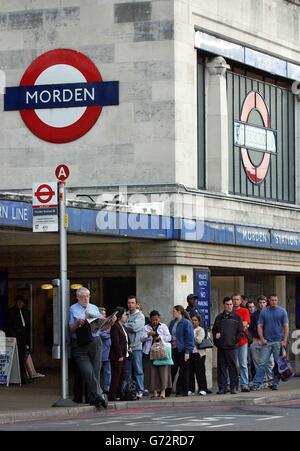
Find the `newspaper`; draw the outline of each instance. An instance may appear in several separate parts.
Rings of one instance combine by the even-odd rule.
[[[93,333],[98,331],[101,330],[106,330],[110,328],[114,323],[116,319],[115,314],[110,315],[106,319],[105,317],[101,315],[97,316],[93,315],[88,312],[86,312],[86,319],[90,325],[91,326],[91,330]]]

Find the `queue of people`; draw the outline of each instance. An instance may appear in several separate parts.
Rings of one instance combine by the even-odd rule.
[[[122,387],[134,379],[137,390],[136,397],[140,399],[152,392],[151,399],[163,399],[171,394],[173,384],[177,375],[176,396],[187,396],[195,391],[195,378],[197,382],[199,395],[205,396],[208,392],[205,370],[205,350],[199,350],[197,347],[207,334],[206,329],[199,325],[204,323],[200,312],[195,308],[190,308],[191,317],[181,304],[173,308],[173,319],[168,326],[161,322],[160,313],[156,310],[151,311],[147,323],[144,315],[140,309],[135,296],[130,296],[127,301],[128,311],[121,307],[117,307],[115,314],[110,317],[110,322],[105,321],[105,312],[100,312],[96,306],[89,303],[90,293],[86,288],[80,288],[77,292],[78,303],[71,306],[69,323],[72,353],[77,369],[80,373],[86,385],[87,399],[91,405],[107,408],[107,401],[116,401],[122,399]],[[86,323],[87,313],[103,319],[105,327],[93,332],[87,341],[81,345],[78,333],[85,335],[80,329],[85,327]],[[170,351],[168,358],[159,360],[151,358],[153,344],[159,344]],[[100,385],[99,377],[101,362],[103,369],[103,392]],[[190,307],[196,296],[190,294],[188,298]],[[74,400],[82,399],[75,392]]]
[[[154,309],[146,319],[135,296],[129,296],[127,303],[128,310],[118,306],[113,315],[106,319],[106,310],[90,303],[90,291],[81,287],[76,294],[78,302],[71,306],[69,323],[72,358],[75,370],[74,393],[74,402],[82,403],[85,390],[85,401],[92,405],[107,408],[107,401],[116,401],[122,399],[122,386],[135,380],[137,400],[150,394],[152,399],[163,399],[171,395],[173,387],[177,397],[197,394],[204,396],[212,393],[208,388],[206,376],[206,348],[202,345],[209,336],[206,324],[197,305],[197,296],[193,294],[187,296],[187,309],[180,305],[173,306],[172,314],[173,318],[168,325],[161,322],[160,312]],[[263,295],[259,296],[256,303],[238,294],[223,299],[223,312],[216,317],[212,330],[213,342],[217,349],[217,366],[218,394],[256,391],[265,388],[278,390],[280,380],[277,362],[280,356],[284,355],[289,337],[289,322],[286,310],[279,306],[279,298],[275,293],[268,298]],[[7,336],[16,337],[22,385],[44,375],[35,370],[30,351],[30,316],[22,296],[17,296],[15,306],[9,309],[6,330]],[[153,344],[159,344],[170,351],[167,359],[153,360],[151,356]],[[99,328],[87,327],[87,317],[98,318]]]
[[[212,393],[208,388],[205,369],[206,349],[202,345],[209,336],[205,322],[197,306],[197,297],[193,293],[187,297],[188,308],[176,304],[172,310],[173,318],[168,325],[161,322],[160,312],[154,309],[146,319],[135,296],[129,296],[127,303],[128,311],[119,306],[113,315],[106,319],[106,310],[90,303],[90,291],[81,287],[76,293],[78,302],[71,306],[69,323],[72,357],[75,370],[74,401],[80,403],[83,399],[83,392],[85,387],[85,400],[92,405],[107,407],[107,400],[116,401],[122,399],[122,387],[134,379],[136,386],[136,399],[151,394],[151,399],[162,399],[171,395],[173,386],[177,396],[188,396],[196,393],[202,396]],[[256,304],[237,293],[223,299],[223,312],[216,317],[212,330],[214,344],[217,348],[217,366],[218,394],[256,391],[266,387],[277,391],[280,380],[277,363],[279,357],[285,353],[289,334],[289,322],[286,310],[279,306],[279,299],[275,293],[268,298],[262,295],[258,297]],[[35,370],[29,348],[30,315],[26,309],[24,299],[18,295],[15,306],[8,311],[7,336],[16,337],[17,342],[22,384],[44,375]],[[157,360],[151,358],[153,344],[159,345],[169,350],[168,358]],[[98,318],[100,326],[95,328],[87,327],[87,317]],[[100,369],[102,373],[102,381],[100,386]]]
[[[218,350],[218,383],[219,389],[218,394],[225,394],[229,391],[233,394],[237,394],[240,388],[242,392],[256,391],[266,387],[272,390],[278,390],[280,380],[277,362],[280,356],[285,355],[289,334],[289,322],[286,310],[279,306],[279,300],[276,294],[271,295],[269,299],[264,296],[259,296],[257,309],[253,302],[247,302],[246,307],[242,307],[243,300],[240,294],[236,294],[231,297],[227,297],[223,299],[224,311],[216,318],[213,328],[214,342]]]
[[[150,313],[147,323],[135,296],[130,296],[127,303],[128,311],[119,306],[104,329],[93,333],[90,342],[83,346],[79,346],[75,331],[84,325],[87,311],[105,318],[105,311],[101,316],[97,307],[89,303],[89,292],[85,287],[77,291],[78,304],[72,306],[70,312],[70,330],[73,356],[87,385],[89,403],[98,406],[107,407],[106,393],[110,402],[122,399],[122,387],[134,379],[136,386],[136,399],[152,393],[151,399],[163,399],[171,394],[175,383],[176,396],[188,396],[196,393],[202,396],[212,393],[208,388],[205,369],[206,349],[200,345],[209,337],[205,323],[197,306],[197,297],[192,294],[187,297],[188,305],[187,309],[177,304],[173,309],[173,318],[169,325],[162,323],[159,312],[155,309]],[[236,294],[223,300],[224,311],[217,316],[212,329],[213,339],[218,352],[217,362],[218,370],[218,394],[246,392],[263,388],[266,382],[271,390],[278,390],[279,380],[276,362],[286,346],[289,332],[287,312],[278,305],[279,301],[277,295],[272,295],[269,300],[263,296],[259,296],[257,308],[253,302],[245,302],[241,295]],[[170,350],[170,355],[157,360],[151,358],[153,345]],[[104,393],[100,387],[99,378],[102,351],[102,360]]]

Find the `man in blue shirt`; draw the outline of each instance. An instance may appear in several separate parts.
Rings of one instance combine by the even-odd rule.
[[[86,288],[80,288],[76,293],[78,302],[70,307],[69,329],[71,336],[71,344],[72,354],[80,370],[82,376],[87,386],[88,394],[88,399],[91,400],[90,404],[99,407],[101,406],[107,409],[107,402],[100,386],[99,380],[101,364],[102,344],[99,330],[92,333],[92,340],[87,344],[81,346],[77,339],[76,330],[78,329],[86,323],[88,316],[100,317],[100,313],[98,307],[89,303],[90,297],[90,291]]]
[[[263,385],[266,369],[271,355],[273,355],[275,360],[274,375],[274,381],[270,388],[274,390],[278,390],[279,381],[280,381],[278,370],[277,362],[282,352],[282,348],[286,349],[289,335],[289,325],[288,316],[286,310],[278,306],[279,301],[277,295],[272,295],[270,298],[270,306],[264,309],[260,314],[257,328],[260,341],[263,347],[261,353],[261,363],[259,366],[254,379],[252,390],[258,390]]]

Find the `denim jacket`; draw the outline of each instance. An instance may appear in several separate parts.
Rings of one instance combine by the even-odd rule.
[[[111,345],[111,343],[110,330],[105,330],[100,332],[100,336],[102,341],[103,348],[102,346],[102,362],[110,361],[109,360],[109,356]]]
[[[194,330],[191,322],[185,318],[182,318],[177,325],[176,332],[176,336],[177,350],[180,352],[193,353],[194,348],[195,344],[194,337]],[[172,320],[169,326],[170,334],[176,320]]]

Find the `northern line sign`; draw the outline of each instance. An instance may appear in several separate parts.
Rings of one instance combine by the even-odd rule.
[[[66,143],[80,138],[92,128],[98,119],[104,106],[119,105],[119,81],[104,82],[98,69],[92,61],[82,53],[68,49],[56,49],[43,54],[33,61],[24,74],[18,87],[7,87],[4,101],[4,111],[19,111],[26,125],[37,137],[46,141],[56,143]]]

